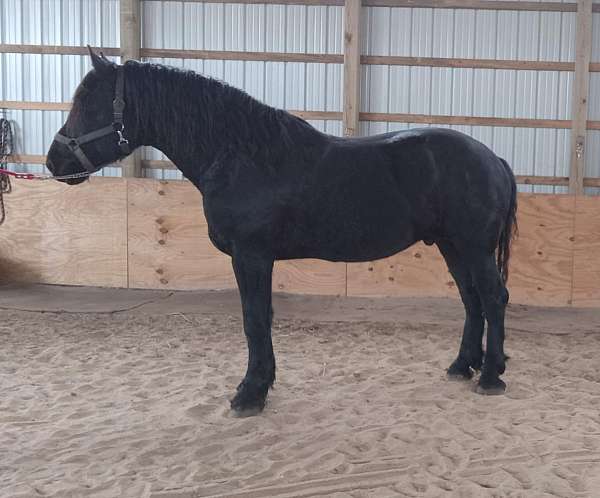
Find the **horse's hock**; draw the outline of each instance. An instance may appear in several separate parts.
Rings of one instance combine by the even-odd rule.
[[[15,182],[13,193],[4,200],[12,213],[0,231],[3,281],[23,280],[40,283],[157,289],[219,289],[234,288],[234,278],[229,257],[216,250],[209,240],[199,192],[188,182],[169,182],[146,179],[94,178],[87,185],[74,188],[52,183]],[[600,306],[600,261],[597,256],[600,245],[600,198],[547,194],[519,194],[519,238],[514,242],[509,285],[512,303],[554,306]],[[437,248],[420,243],[392,257],[372,262],[347,264],[313,260],[282,261],[276,264],[273,287],[275,291],[306,294],[361,296],[434,297],[459,297],[454,283]]]

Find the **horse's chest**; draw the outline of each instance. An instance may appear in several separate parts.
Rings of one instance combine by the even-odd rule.
[[[211,201],[210,199],[204,198],[204,212],[208,227],[208,234],[211,241],[217,249],[228,254],[231,254],[232,241],[235,233],[234,218],[232,213],[220,202]]]
[[[232,252],[232,247],[235,242],[256,239],[263,239],[271,233],[275,222],[273,203],[269,201],[268,193],[259,193],[252,195],[242,192],[235,193],[221,192],[219,196],[213,196],[204,197],[204,210],[208,226],[209,236],[214,245],[220,250],[228,254]]]

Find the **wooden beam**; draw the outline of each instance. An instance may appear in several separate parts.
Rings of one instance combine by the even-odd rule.
[[[46,155],[33,155],[19,154],[15,155],[8,156],[7,163],[14,164],[37,164],[46,165]]]
[[[344,6],[344,0],[278,0],[275,2],[271,2],[263,0],[236,0],[235,3],[242,4],[266,4],[273,3],[279,5],[297,5],[320,6]],[[195,3],[216,3],[214,4],[232,3],[231,0],[185,0],[186,2]],[[180,2],[183,0],[163,0],[167,2]],[[148,2],[152,0],[144,0]]]
[[[23,101],[0,101],[0,109],[19,110],[32,110],[55,111],[70,111],[72,103],[68,102],[45,102]],[[342,120],[342,113],[334,111],[319,111],[297,110],[289,110],[290,113],[307,120]]]
[[[124,63],[127,60],[139,60],[140,56],[141,38],[140,11],[140,7],[139,0],[121,0],[120,5],[120,54]]]
[[[141,38],[140,7],[140,0],[120,0],[120,38],[121,48],[120,52],[121,58],[121,62],[124,63],[128,60],[139,60],[140,56]],[[121,161],[122,177],[141,177],[141,160],[139,152],[135,152]]]
[[[146,169],[155,169],[174,170],[178,169],[171,161],[165,160],[142,160],[142,167]]]
[[[71,102],[45,102],[23,101],[0,101],[0,108],[12,110],[32,110],[55,111],[69,111],[71,107]]]
[[[89,54],[87,47],[77,46],[40,45],[14,44],[0,44],[0,53],[40,54],[47,55],[79,55],[88,56]],[[120,49],[113,47],[94,47],[94,50],[100,52],[107,56],[120,56]]]
[[[364,6],[385,7],[427,8],[463,9],[488,10],[498,10],[531,11],[538,12],[542,11],[567,12],[575,12],[578,5],[574,2],[567,3],[518,1],[500,1],[478,0],[363,0]]]
[[[344,59],[342,54],[291,53],[275,52],[230,51],[206,50],[190,50],[168,49],[145,48],[140,50],[141,57],[196,59],[211,60],[259,61],[280,62],[328,63],[342,64]]]
[[[600,178],[594,178],[588,177],[590,178],[585,178],[583,179],[583,183],[584,187],[600,187]]]
[[[287,112],[306,120],[326,120],[341,121],[343,117],[343,113],[339,112],[331,111],[303,111],[291,110]]]
[[[519,127],[532,128],[541,128],[568,129],[571,125],[571,120],[530,119],[520,118],[503,118],[472,116],[427,115],[415,114],[385,113],[360,113],[360,119],[364,121],[392,122],[427,124],[461,125],[484,126]]]
[[[591,55],[592,35],[592,0],[578,0],[576,39],[576,49],[575,78],[573,88],[572,107],[573,111],[571,133],[570,178],[569,190],[571,194],[580,195],[584,193],[585,155],[589,84],[590,77],[589,68]]]
[[[502,10],[545,12],[576,12],[577,6],[576,2],[557,3],[553,2],[511,1],[477,0],[363,0],[363,5],[377,7],[431,8],[493,10]],[[336,6],[344,6],[344,0],[277,0],[276,3],[282,5]],[[264,4],[266,0],[236,0],[236,3],[245,4]],[[231,3],[230,0],[210,0],[213,3]],[[186,0],[187,2],[205,3],[209,0]],[[600,12],[600,4],[594,4],[594,12]],[[180,2],[182,0],[163,0]]]
[[[515,175],[515,179],[517,184],[526,185],[534,185],[557,186],[569,186],[569,177],[538,176],[532,175]]]
[[[447,58],[423,57],[393,56],[375,56],[371,55],[367,56],[363,55],[360,63],[368,65],[390,65],[409,66],[432,67],[463,68],[492,69],[532,70],[551,71],[574,71],[575,67],[574,62],[537,61],[515,60],[479,59]]]
[[[474,116],[461,116],[385,113],[360,113],[359,116],[361,121],[392,122],[457,125],[514,127],[567,129],[571,128],[571,120],[528,119],[524,118],[501,118]],[[46,102],[24,101],[0,101],[0,109],[17,110],[69,111],[71,107],[71,102]],[[319,111],[287,110],[292,114],[307,120],[325,120],[342,121],[343,112],[329,111]],[[587,120],[587,130],[600,130],[600,121]]]
[[[553,71],[575,71],[575,62],[485,59],[441,58],[425,57],[361,55],[361,64],[369,65],[468,68]],[[140,57],[215,60],[321,63],[326,64],[341,64],[345,61],[343,54],[321,54],[311,53],[279,52],[228,51],[216,50],[189,50],[175,49],[141,48],[139,51]],[[76,55],[88,56],[87,47],[71,46],[4,44],[0,44],[0,53],[41,54]],[[109,56],[117,56],[121,55],[121,49],[112,47],[97,47],[96,51],[100,51]],[[589,72],[600,72],[600,62],[592,62],[589,66]]]
[[[360,49],[361,39],[360,35],[361,13],[362,8],[361,0],[346,0],[344,10],[344,57],[343,110],[343,132],[345,136],[350,136],[357,135],[359,131],[360,87]]]

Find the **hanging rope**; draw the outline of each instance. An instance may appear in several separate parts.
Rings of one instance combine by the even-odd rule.
[[[0,168],[4,170],[8,161],[8,157],[13,153],[13,136],[11,122],[7,119],[3,117],[0,120]],[[0,173],[0,225],[6,220],[6,213],[4,201],[4,194],[10,193],[11,189],[10,176],[4,173]]]

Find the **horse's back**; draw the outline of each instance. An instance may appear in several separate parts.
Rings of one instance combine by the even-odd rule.
[[[450,130],[426,128],[359,138],[331,138],[324,154],[308,175],[310,179],[300,220],[300,231],[307,236],[303,244],[303,250],[309,250],[311,257],[335,260],[356,261],[378,259],[398,252],[421,240],[434,241],[438,239],[469,232],[476,226],[485,227],[496,222],[494,216],[508,208],[508,200],[504,201],[504,191],[510,192],[510,186],[500,160],[484,145],[461,133]]]

